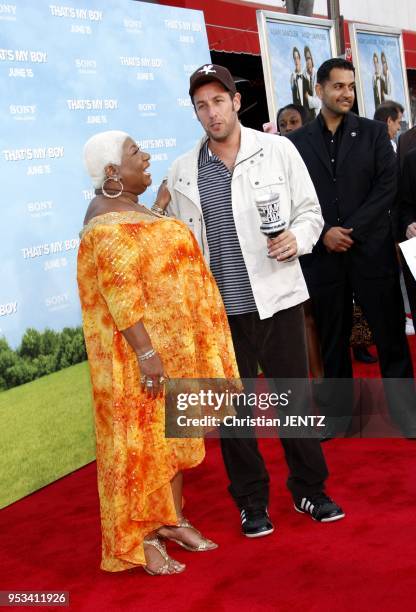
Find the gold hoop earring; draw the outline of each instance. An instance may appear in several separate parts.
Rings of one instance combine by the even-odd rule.
[[[113,199],[118,198],[123,192],[124,188],[123,184],[119,178],[115,177],[107,177],[103,182],[101,188],[103,194],[107,197]],[[111,180],[120,184],[121,188],[119,192],[114,194],[110,194],[105,190],[105,186],[106,182]]]

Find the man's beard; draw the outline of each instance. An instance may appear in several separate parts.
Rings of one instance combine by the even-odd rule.
[[[221,134],[217,134],[213,133],[209,130],[206,130],[206,132],[209,137],[212,141],[221,143],[222,142],[226,141],[228,138],[232,133],[235,127],[235,124],[233,124],[229,123],[226,127],[226,128],[225,132]],[[237,124],[237,119],[236,122]]]
[[[353,102],[347,109],[336,107],[332,105],[326,104],[325,105],[328,109],[329,110],[336,115],[341,116],[347,114],[351,109],[353,105]]]
[[[210,132],[209,135],[210,140],[214,141],[215,142],[219,142],[219,143],[223,142],[227,139],[228,135],[229,134],[222,136],[218,136],[220,137],[211,134]]]

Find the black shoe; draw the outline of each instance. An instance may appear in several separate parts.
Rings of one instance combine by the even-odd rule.
[[[337,437],[337,432],[333,431],[328,428],[324,429],[319,438],[318,438],[321,444],[324,443],[328,442],[332,440]]]
[[[259,508],[255,509],[242,509],[241,512],[242,532],[246,537],[253,538],[262,537],[272,533],[274,531],[274,527],[270,519],[266,508]]]
[[[353,430],[352,419],[350,416],[341,416],[337,417],[326,417],[325,420],[324,427],[320,428],[320,435],[318,439],[322,443],[329,441],[336,438],[342,438],[349,437],[354,434]]]
[[[378,358],[370,354],[369,350],[364,346],[360,346],[358,347],[353,347],[353,353],[355,360],[366,364],[373,364],[377,362]]]
[[[332,419],[326,419],[325,426],[320,429],[320,435],[319,439],[321,443],[326,442],[338,437],[339,432]]]
[[[321,522],[330,522],[339,520],[345,517],[345,514],[339,506],[329,497],[324,493],[320,493],[308,497],[304,497],[294,502],[295,510],[301,513],[309,513],[314,520]]]

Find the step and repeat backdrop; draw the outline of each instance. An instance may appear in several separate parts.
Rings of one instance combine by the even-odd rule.
[[[76,283],[76,257],[83,217],[93,191],[83,165],[82,150],[85,141],[93,134],[106,129],[121,129],[131,134],[152,157],[153,187],[143,197],[143,202],[150,205],[160,182],[173,160],[192,146],[202,133],[188,95],[189,75],[200,65],[210,60],[203,12],[143,3],[132,0],[90,0],[55,3],[45,0],[16,0],[12,3],[0,3],[0,86],[2,94],[0,105],[0,170],[2,193],[0,236],[1,263],[0,308],[0,334],[13,348],[17,347],[27,328],[61,330],[64,326],[80,326],[81,318]]]

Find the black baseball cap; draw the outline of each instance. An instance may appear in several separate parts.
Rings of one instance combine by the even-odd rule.
[[[199,68],[191,75],[189,93],[190,97],[192,98],[194,93],[197,88],[204,84],[214,81],[221,83],[224,87],[234,95],[237,90],[232,76],[228,69],[222,66],[214,64],[205,64]]]

